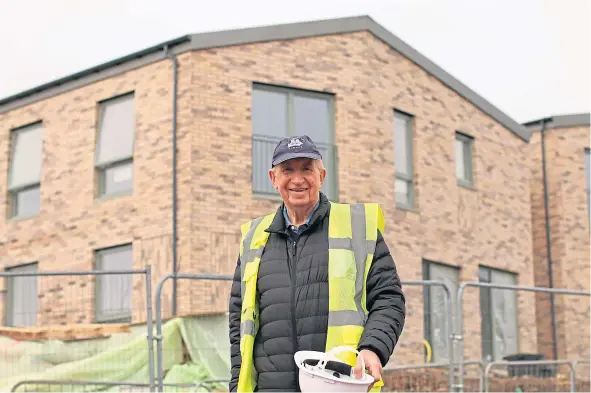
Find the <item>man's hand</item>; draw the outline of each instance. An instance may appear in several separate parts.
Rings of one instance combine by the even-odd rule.
[[[372,388],[374,384],[380,380],[382,372],[382,366],[379,357],[373,352],[369,350],[365,349],[361,350],[359,356],[363,358],[365,364],[365,368],[369,371],[368,373],[374,378],[374,382],[369,386],[368,391]],[[361,362],[359,358],[354,369],[354,374],[357,379],[361,378],[363,374],[361,368]]]

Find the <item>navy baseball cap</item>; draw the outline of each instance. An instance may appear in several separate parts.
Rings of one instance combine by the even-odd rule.
[[[295,136],[282,139],[277,145],[274,151],[272,161],[272,168],[278,164],[291,159],[298,158],[307,158],[321,160],[322,156],[314,143],[309,136],[305,135],[301,136]]]

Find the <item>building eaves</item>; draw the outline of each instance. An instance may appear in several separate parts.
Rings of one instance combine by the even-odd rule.
[[[97,81],[158,61],[165,58],[167,50],[173,53],[178,53],[190,48],[191,39],[191,35],[185,35],[107,62],[47,83],[2,99],[0,99],[0,114],[14,109]]]
[[[545,118],[529,121],[523,124],[526,127],[532,129],[536,129],[540,127],[543,120],[545,121],[547,129],[570,128],[572,127],[591,126],[591,117],[590,113],[580,113],[578,114],[569,114],[552,116]]]
[[[528,142],[532,132],[511,118],[475,92],[373,20],[370,16],[356,16],[351,17],[276,25],[194,34],[169,41],[168,46],[183,46],[177,53],[188,50],[197,50],[228,46],[241,45],[273,41],[284,40],[367,31],[416,64],[523,140]],[[121,67],[131,60],[155,54],[154,61],[161,58],[162,49],[167,43],[163,43],[144,50],[38,87],[0,100],[0,113],[13,109],[16,105],[21,106],[45,97],[34,99],[41,93],[61,87],[62,92],[67,85],[72,84],[71,88],[82,85],[84,79],[105,72],[110,69],[109,75],[115,73],[114,68]]]

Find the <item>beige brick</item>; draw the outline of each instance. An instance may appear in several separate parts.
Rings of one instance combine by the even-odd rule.
[[[338,182],[341,202],[373,201],[381,203],[386,219],[386,238],[403,280],[421,280],[423,258],[461,267],[461,280],[478,281],[478,264],[515,271],[520,285],[534,285],[534,260],[540,254],[537,223],[531,207],[540,200],[533,188],[531,146],[424,71],[367,32],[263,43],[190,52],[179,56],[178,135],[178,261],[180,272],[232,274],[238,252],[239,224],[276,209],[278,202],[252,197],[251,89],[253,81],[335,93],[335,136],[339,158]],[[93,249],[134,242],[134,268],[153,267],[152,288],[172,270],[172,180],[171,153],[172,65],[166,60],[127,72],[0,115],[0,173],[7,173],[10,128],[43,119],[44,147],[41,216],[21,221],[0,221],[0,267],[37,260],[41,270],[93,269]],[[134,195],[102,201],[95,200],[94,157],[98,100],[135,90],[137,110]],[[42,323],[93,322],[93,278],[59,279],[44,279],[40,310]],[[415,211],[397,210],[394,195],[393,108],[416,115],[413,135],[416,207]],[[178,280],[178,312],[182,314],[227,310],[229,283]],[[406,327],[394,357],[396,363],[423,362],[423,301],[421,288],[405,286],[408,309]],[[518,297],[521,352],[536,352],[544,328],[536,327],[535,295],[525,292]],[[474,137],[474,190],[456,185],[454,135],[459,130]],[[479,359],[481,350],[478,289],[471,288],[465,293],[465,354],[468,359]],[[134,281],[134,322],[145,319],[145,284],[139,276]],[[573,216],[552,224],[558,229],[565,227],[585,239],[589,224]],[[589,250],[589,244],[576,244],[564,235],[555,237],[565,250],[574,248],[580,257]],[[172,281],[167,283],[163,294],[163,316],[171,316]],[[0,180],[0,209],[7,210],[6,176]],[[563,269],[563,278],[574,276],[577,269]],[[554,214],[560,216],[562,203],[556,202]],[[564,312],[577,310],[584,305],[575,303]],[[571,193],[562,198],[579,198],[584,194]],[[565,169],[584,162],[576,164],[564,159]],[[70,286],[76,288],[74,296],[65,292]],[[54,307],[71,313],[55,313]],[[583,177],[577,167],[578,182]]]

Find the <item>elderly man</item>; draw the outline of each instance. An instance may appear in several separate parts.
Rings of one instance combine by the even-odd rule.
[[[299,391],[298,372],[293,356],[297,351],[306,350],[324,352],[338,346],[348,346],[359,351],[369,373],[376,381],[370,389],[378,392],[383,384],[381,379],[382,367],[387,363],[402,332],[406,315],[405,299],[394,262],[382,235],[384,222],[380,207],[376,204],[334,204],[320,191],[326,176],[320,152],[308,135],[282,139],[275,148],[269,174],[272,183],[284,200],[276,212],[260,217],[242,225],[242,239],[229,302],[229,318],[231,353],[231,374],[230,391]],[[361,376],[360,363],[354,354],[347,362],[355,368],[355,376]]]

